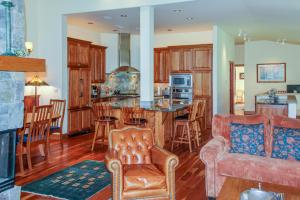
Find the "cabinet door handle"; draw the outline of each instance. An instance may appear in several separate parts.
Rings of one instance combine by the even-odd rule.
[[[83,97],[83,79],[82,78],[78,81],[80,81],[80,97]]]

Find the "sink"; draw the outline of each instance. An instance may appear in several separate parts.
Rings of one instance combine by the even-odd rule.
[[[249,189],[251,190],[247,190],[242,193],[241,194],[240,200],[284,200],[283,195],[282,193],[276,194],[278,193],[271,192],[267,192],[262,190],[256,189]]]

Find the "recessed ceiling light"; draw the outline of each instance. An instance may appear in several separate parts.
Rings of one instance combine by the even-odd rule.
[[[175,10],[171,10],[175,13],[180,13],[184,11],[181,9],[173,9]]]
[[[193,20],[193,17],[187,17],[186,20]]]
[[[172,29],[167,29],[167,31],[171,32],[172,31],[174,30]]]
[[[121,14],[120,17],[125,18],[129,17],[126,15],[128,14]]]
[[[95,23],[93,22],[88,22],[89,25],[93,25]]]
[[[110,16],[106,16],[108,15],[102,17],[107,20],[109,20],[113,18]]]

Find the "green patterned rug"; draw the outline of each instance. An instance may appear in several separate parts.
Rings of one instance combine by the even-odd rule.
[[[111,181],[111,177],[105,166],[103,162],[87,160],[57,172],[46,177],[28,184],[22,187],[22,191],[41,195],[45,196],[49,196],[61,199],[74,200],[82,200],[87,199],[92,196],[106,187],[110,185]]]

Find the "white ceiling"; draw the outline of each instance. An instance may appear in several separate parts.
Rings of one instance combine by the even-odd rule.
[[[179,32],[193,32],[207,30],[211,30],[213,25],[219,25],[226,31],[232,34],[239,43],[243,39],[237,36],[240,30],[244,30],[251,40],[269,40],[286,39],[290,43],[300,43],[300,0],[197,0],[197,1],[173,4],[163,5],[155,7],[155,33],[168,33],[168,29],[172,29],[172,33]],[[68,17],[68,23],[72,25],[82,26],[82,27],[100,32],[114,32],[111,30],[118,29],[122,32],[139,33],[139,8],[131,8],[118,10],[102,11],[90,13],[73,14]],[[127,15],[126,19],[119,16],[123,14]],[[173,12],[177,9],[182,9],[182,12]],[[186,17],[192,17],[194,20],[187,20]],[[93,22],[92,26],[87,22]]]

